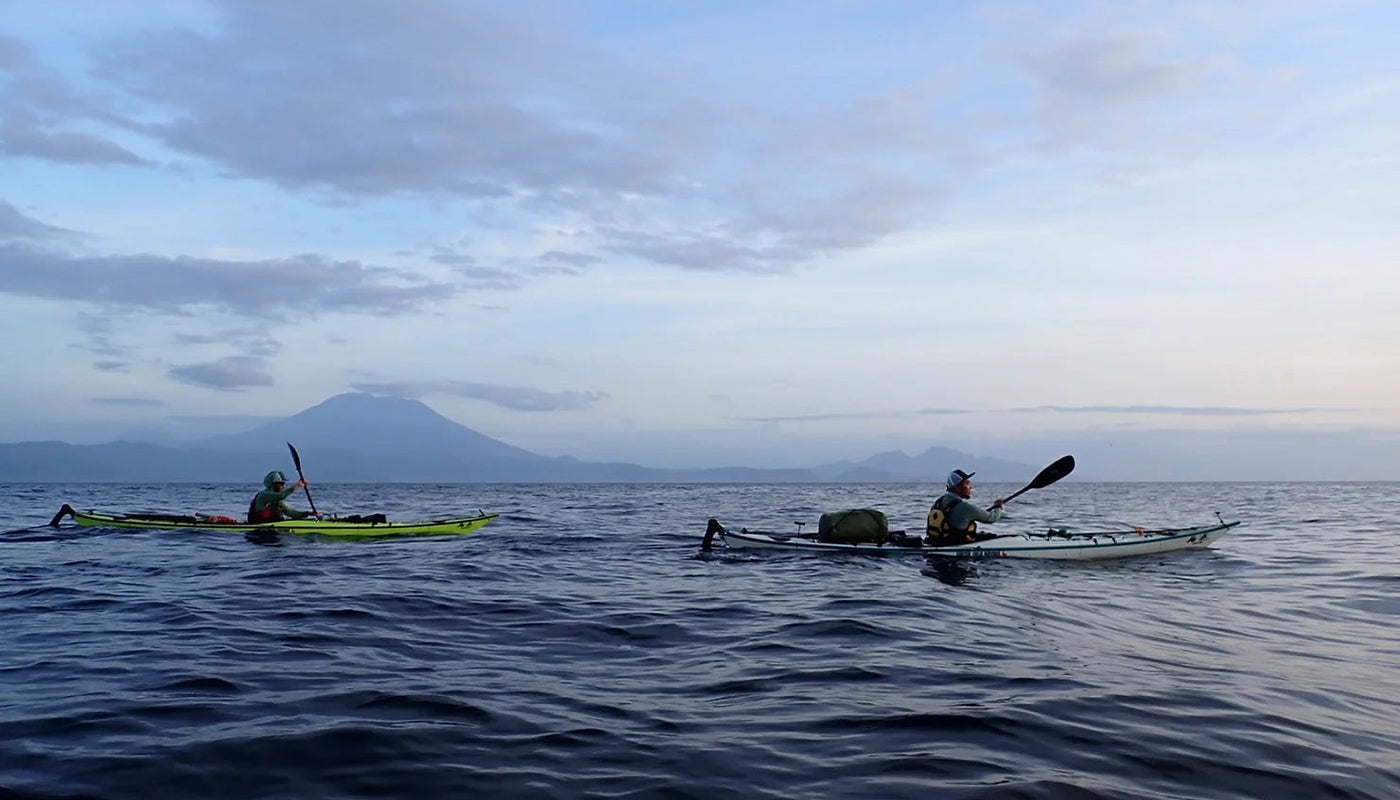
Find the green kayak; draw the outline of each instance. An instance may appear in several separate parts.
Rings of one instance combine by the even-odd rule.
[[[407,535],[463,535],[472,533],[497,518],[497,514],[481,514],[476,516],[416,522],[389,522],[381,515],[315,519],[285,520],[271,523],[251,524],[227,517],[197,514],[183,515],[143,512],[119,514],[96,511],[77,511],[66,503],[49,524],[55,528],[64,517],[71,517],[79,526],[149,529],[255,532],[289,532],[341,537],[373,537]]]

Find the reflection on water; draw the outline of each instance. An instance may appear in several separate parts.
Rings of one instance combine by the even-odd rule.
[[[960,586],[964,584],[975,575],[975,567],[973,561],[966,559],[958,559],[936,556],[927,556],[925,567],[921,570],[922,574],[932,577],[951,586]]]

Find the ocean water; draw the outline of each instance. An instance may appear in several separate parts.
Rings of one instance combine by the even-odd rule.
[[[1017,498],[997,530],[1182,526],[1236,518],[1246,523],[1209,550],[1086,564],[1016,561],[937,564],[920,557],[700,551],[706,519],[785,532],[829,509],[878,506],[900,527],[919,527],[933,495],[928,485],[321,485],[313,488],[319,509],[344,513],[382,512],[401,520],[497,511],[502,517],[473,536],[358,541],[291,536],[260,544],[234,534],[41,527],[65,501],[79,508],[241,514],[255,486],[0,485],[0,530],[39,527],[0,535],[0,798],[971,798],[1373,798],[1400,798],[1400,484],[1062,484]],[[982,501],[1019,487],[978,485]]]

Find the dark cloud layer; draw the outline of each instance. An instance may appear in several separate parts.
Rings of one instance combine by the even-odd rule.
[[[87,132],[68,129],[63,126],[95,120],[110,121],[104,102],[75,92],[59,74],[41,65],[25,43],[11,37],[0,36],[0,154],[29,157],[74,164],[142,164],[142,159],[109,139]]]
[[[611,254],[689,270],[786,271],[821,257],[858,250],[936,215],[954,180],[988,164],[998,119],[1014,119],[989,98],[984,109],[946,100],[941,81],[917,72],[896,76],[869,96],[811,91],[810,81],[790,82],[770,67],[739,84],[684,58],[645,58],[586,39],[593,20],[569,16],[614,12],[569,4],[504,4],[480,0],[300,0],[291,4],[213,0],[214,23],[200,30],[156,29],[100,43],[92,54],[103,95],[81,94],[39,65],[21,43],[0,39],[0,65],[10,77],[0,97],[0,143],[8,152],[58,160],[137,164],[139,157],[91,129],[117,130],[213,165],[227,173],[338,201],[409,195],[463,201],[498,223],[563,218],[577,223],[584,245],[579,252],[548,251],[533,271],[583,266]],[[1157,58],[1144,37],[1110,36],[1012,56],[1041,86],[1040,116],[1051,139],[1121,137],[1113,118],[1137,120],[1145,102],[1184,91],[1206,74],[1206,62]],[[460,269],[466,286],[509,289],[521,279],[452,251],[431,258]]]
[[[661,178],[641,143],[592,115],[597,111],[571,96],[584,55],[564,40],[552,37],[548,19],[510,13],[498,3],[411,0],[390,4],[369,0],[312,0],[294,3],[220,2],[220,32],[207,36],[186,31],[154,32],[107,49],[101,68],[124,89],[152,106],[179,112],[168,121],[143,124],[140,129],[183,151],[197,154],[242,173],[293,186],[327,188],[357,196],[426,191],[481,198],[503,198],[524,192],[560,198],[573,186],[582,191],[653,191]]]
[[[236,391],[251,387],[271,386],[274,382],[263,359],[245,356],[231,356],[214,361],[173,367],[167,371],[167,376],[176,381],[205,388],[227,391]]]
[[[7,239],[36,240],[62,239],[77,236],[75,232],[47,224],[23,214],[6,202],[0,199],[0,241]]]
[[[47,131],[28,126],[14,120],[7,120],[0,130],[0,150],[12,155],[28,156],[48,160],[78,164],[122,164],[133,165],[143,163],[141,159],[126,149],[108,140],[85,133],[68,131]]]
[[[100,52],[101,73],[118,90],[150,111],[138,117],[126,112],[124,125],[176,151],[205,159],[238,176],[270,181],[291,189],[358,198],[405,194],[444,196],[544,218],[557,214],[586,221],[591,254],[551,254],[544,264],[580,267],[605,252],[687,269],[784,271],[817,256],[863,247],[927,215],[942,200],[942,188],[910,177],[914,167],[962,157],[929,144],[946,140],[935,120],[876,114],[879,104],[858,101],[818,110],[777,110],[760,90],[741,97],[683,62],[632,64],[626,54],[592,47],[541,5],[435,0],[312,0],[294,3],[249,3],[217,2],[219,24],[211,32],[157,31],[111,43]]]
[[[458,287],[409,273],[350,261],[335,261],[316,255],[248,262],[150,255],[82,256],[0,241],[0,293],[55,300],[84,302],[107,308],[174,314],[209,308],[245,316],[272,319],[331,312],[395,315],[414,311],[427,302],[453,296]]]
[[[428,395],[443,395],[482,400],[504,408],[520,411],[553,411],[580,410],[589,408],[608,396],[604,393],[568,391],[551,392],[531,388],[472,382],[443,380],[439,381],[368,382],[354,383],[351,388],[363,392],[411,398],[418,398]]]

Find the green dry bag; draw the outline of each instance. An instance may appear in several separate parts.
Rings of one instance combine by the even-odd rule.
[[[851,543],[883,543],[889,539],[889,528],[887,518],[883,512],[873,509],[850,509],[825,513],[819,518],[818,537],[820,541]]]

